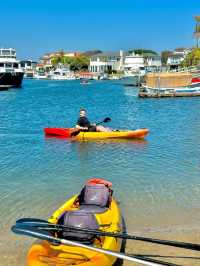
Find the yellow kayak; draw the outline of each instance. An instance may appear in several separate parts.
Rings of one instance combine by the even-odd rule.
[[[144,138],[149,132],[149,130],[145,128],[144,129],[140,129],[127,131],[120,131],[102,132],[80,132],[75,138],[75,139],[80,141],[81,140],[107,139],[144,139]]]
[[[102,179],[90,179],[86,184],[79,195],[75,195],[66,202],[57,210],[53,214],[49,220],[50,223],[59,224],[69,225],[91,229],[99,229],[106,232],[122,232],[122,220],[119,208],[116,202],[112,197],[111,183]],[[109,266],[114,264],[117,258],[115,257],[83,248],[67,245],[55,245],[44,240],[40,240],[32,245],[27,256],[28,266],[65,266],[69,265],[92,266]],[[121,250],[122,241],[118,238],[108,237],[97,237],[89,235],[85,235],[85,233],[70,233],[68,232],[59,237],[69,239],[75,239],[80,242],[85,241],[90,242],[89,245],[118,252]]]

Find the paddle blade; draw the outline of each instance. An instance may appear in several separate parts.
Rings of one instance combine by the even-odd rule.
[[[42,223],[48,224],[48,221],[42,219],[36,218],[20,218],[22,219],[18,219],[16,222],[16,224],[21,223],[19,224],[27,222],[32,223],[30,222],[37,223],[35,222]]]
[[[47,221],[42,219],[34,218],[22,218],[16,221],[16,225],[21,225],[37,227],[46,226],[49,224],[51,224]]]
[[[11,227],[11,230],[15,233],[20,235],[24,235],[36,238],[43,240],[48,240],[46,241],[52,242],[56,244],[60,244],[60,239],[58,239],[51,235],[51,232],[46,231],[39,229],[38,229],[35,227],[28,226],[22,225],[15,225]]]
[[[111,120],[111,118],[110,117],[106,117],[103,121],[105,123],[112,121]]]

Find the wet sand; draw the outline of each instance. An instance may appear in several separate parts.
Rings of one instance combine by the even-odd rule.
[[[200,251],[195,251],[179,248],[147,243],[139,241],[127,241],[126,249],[126,253],[137,255],[144,255],[150,258],[158,260],[170,262],[178,265],[187,266],[200,266]],[[143,236],[161,239],[195,243],[199,244],[200,240],[200,230],[189,229],[185,230],[171,231],[159,232],[149,233],[143,234]],[[125,261],[122,265],[127,266],[133,265],[131,266],[141,265],[141,264]]]
[[[167,240],[184,242],[200,244],[200,212],[198,208],[193,209],[188,207],[184,210],[180,210],[176,205],[174,208],[166,210],[164,209],[159,213],[151,215],[146,219],[139,215],[133,220],[129,215],[127,218],[128,222],[128,226],[127,231],[134,235]],[[184,266],[200,266],[200,251],[194,251],[186,249],[167,246],[155,244],[139,241],[134,241],[128,240],[126,244],[126,253],[133,254],[144,255],[148,255],[150,258],[173,263]],[[132,262],[124,261],[124,266],[134,265],[142,265]]]

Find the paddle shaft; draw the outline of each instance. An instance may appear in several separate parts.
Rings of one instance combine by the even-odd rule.
[[[109,255],[122,259],[128,260],[133,262],[142,263],[143,265],[156,266],[178,266],[178,265],[170,263],[164,262],[162,262],[148,258],[141,258],[141,256],[129,256],[125,254],[120,252],[116,252],[104,249],[86,245],[81,243],[65,239],[55,238],[55,237],[40,233],[32,227],[31,229],[31,226],[27,227],[13,226],[12,231],[18,234],[26,235],[44,240],[45,240],[59,244],[67,245],[71,245],[79,247],[88,249],[93,251],[102,253],[108,255]]]
[[[44,222],[32,222],[28,220],[27,221],[22,219],[22,222],[18,221],[17,222],[17,223],[21,223],[25,225],[34,226],[35,226],[44,230],[55,230],[59,231],[63,230],[70,231],[75,231],[86,232],[91,233],[98,236],[102,236],[115,237],[123,239],[141,241],[158,244],[176,247],[180,248],[189,249],[193,250],[200,251],[200,245],[198,244],[184,242],[165,240],[163,240],[138,236],[127,234],[114,233],[88,229],[80,228],[69,226],[60,225],[49,223],[50,222],[41,220]],[[27,218],[30,219],[32,218]]]

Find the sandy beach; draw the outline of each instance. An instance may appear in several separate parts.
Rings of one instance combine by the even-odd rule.
[[[148,256],[150,258],[170,262],[178,265],[185,266],[200,266],[200,251],[193,251],[180,248],[171,247],[158,245],[154,244],[145,244],[139,241],[131,242],[127,242],[126,252],[132,254],[138,254]],[[161,233],[159,232],[145,234],[146,236],[154,238],[169,240],[173,240],[187,242],[195,243],[199,244],[200,234],[199,230],[190,229],[184,230],[185,229],[177,231],[166,231]],[[126,266],[131,266],[142,265],[140,264],[134,263],[125,261],[123,265]]]

